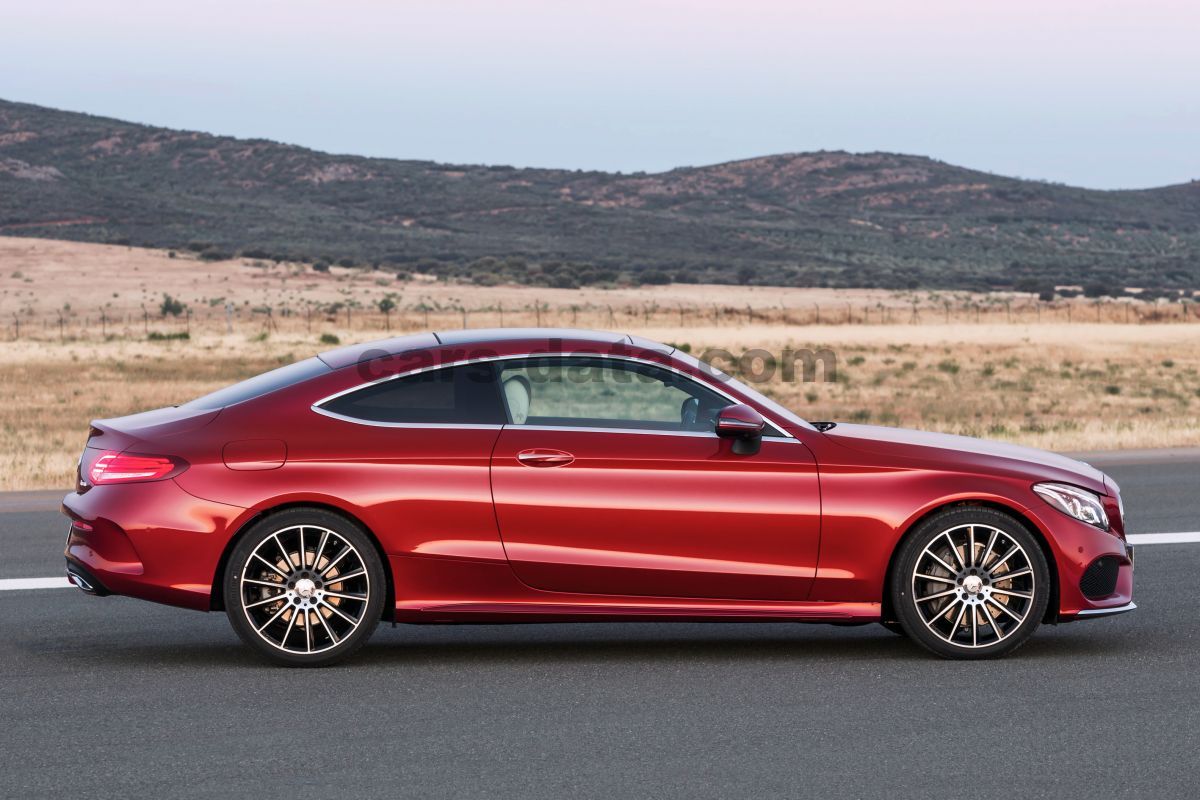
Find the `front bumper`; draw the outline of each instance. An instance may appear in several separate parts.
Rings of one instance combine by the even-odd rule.
[[[1074,618],[1075,620],[1086,619],[1092,619],[1116,615],[1126,613],[1137,609],[1137,605],[1132,601],[1124,605],[1112,608],[1105,608],[1087,609],[1077,612]]]
[[[1059,606],[1057,620],[1061,622],[1096,618],[1129,612],[1136,609],[1133,598],[1134,565],[1135,557],[1134,548],[1123,537],[1112,532],[1102,531],[1083,523],[1068,519],[1055,521],[1054,537],[1059,578]]]

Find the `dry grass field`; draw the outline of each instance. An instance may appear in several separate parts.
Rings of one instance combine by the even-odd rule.
[[[807,418],[919,427],[1065,450],[1200,445],[1200,323],[1187,308],[1083,301],[1045,305],[1015,294],[982,296],[695,285],[575,290],[457,285],[356,269],[316,273],[302,265],[261,265],[239,261],[206,263],[157,251],[0,237],[0,405],[0,490],[67,487],[89,420],[178,403],[230,382],[347,342],[430,328],[543,325],[613,328],[687,346],[694,355],[713,347],[730,351],[832,348],[836,355],[836,380],[785,382],[776,375],[758,387]],[[160,307],[164,292],[186,304],[189,313],[163,316]],[[377,304],[386,297],[396,305],[384,315]],[[187,332],[188,339],[148,339]]]

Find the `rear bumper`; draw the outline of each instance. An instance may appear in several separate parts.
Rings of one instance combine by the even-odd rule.
[[[117,594],[198,610],[210,609],[214,576],[229,535],[230,528],[241,509],[198,499],[186,493],[172,479],[145,483],[92,487],[83,492],[71,493],[64,498],[62,510],[72,521],[64,552],[68,576],[76,586],[94,595]]]

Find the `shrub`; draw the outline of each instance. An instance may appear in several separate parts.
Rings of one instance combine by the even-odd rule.
[[[328,262],[323,260],[319,260],[312,265],[313,270],[317,272],[325,273],[329,272],[330,266]]]
[[[185,306],[181,301],[173,297],[168,294],[164,293],[162,302],[160,305],[160,313],[164,318],[168,315],[178,317],[184,312]]]
[[[340,344],[340,340],[338,336],[330,333],[322,333],[319,338],[319,343],[325,345],[336,345]]]
[[[152,331],[147,336],[147,341],[161,341],[184,340],[190,340],[190,334],[187,332],[177,332],[161,333],[157,331]]]

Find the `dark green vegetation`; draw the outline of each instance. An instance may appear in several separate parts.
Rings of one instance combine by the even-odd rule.
[[[1001,177],[913,156],[832,152],[774,156],[654,175],[467,166],[331,155],[289,145],[174,131],[0,100],[0,233],[186,249],[212,261],[239,255],[257,259],[302,260],[321,266],[378,263],[399,270],[463,276],[484,284],[509,281],[560,286],[610,282],[729,282],[826,286],[1044,289],[1056,283],[1087,285],[1091,294],[1127,287],[1200,288],[1200,182],[1143,191],[1103,192]]]

